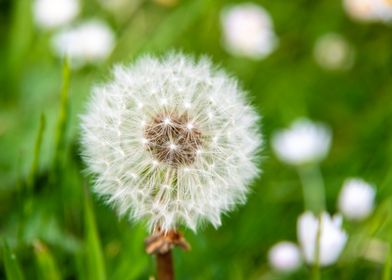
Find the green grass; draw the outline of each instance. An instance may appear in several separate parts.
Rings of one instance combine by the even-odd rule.
[[[35,27],[31,12],[31,0],[2,0],[0,4],[0,67],[0,225],[1,253],[0,278],[17,279],[42,279],[146,279],[155,273],[154,259],[144,253],[144,239],[148,234],[143,226],[118,218],[113,211],[91,192],[91,179],[83,173],[85,166],[80,157],[79,134],[79,116],[84,110],[92,85],[107,80],[113,63],[129,63],[137,56],[146,52],[159,54],[176,48],[195,55],[207,54],[217,63],[239,79],[252,98],[252,102],[263,117],[263,131],[266,142],[261,165],[264,173],[252,186],[248,202],[224,218],[222,227],[216,230],[208,224],[196,234],[184,229],[186,237],[193,247],[190,252],[175,251],[175,265],[178,279],[309,279],[312,269],[305,266],[290,276],[273,274],[267,263],[267,249],[280,240],[296,241],[296,220],[303,210],[301,182],[295,169],[285,166],[276,159],[270,147],[270,137],[276,129],[287,126],[296,117],[304,116],[327,123],[334,133],[331,153],[321,166],[326,191],[327,209],[332,213],[336,211],[337,196],[345,177],[359,176],[377,185],[377,208],[372,216],[362,224],[344,224],[351,238],[338,264],[321,270],[321,279],[391,279],[392,213],[392,85],[391,73],[392,57],[391,47],[392,37],[391,26],[379,24],[361,24],[351,21],[344,13],[339,0],[329,1],[296,0],[290,1],[257,1],[271,13],[279,39],[279,48],[266,60],[256,61],[231,56],[221,47],[220,10],[228,1],[184,0],[172,8],[159,6],[155,2],[138,0],[133,12],[119,18],[106,11],[94,0],[85,1],[80,18],[101,17],[107,20],[116,32],[117,45],[110,59],[102,64],[72,71],[64,62],[51,55],[50,34]],[[346,37],[355,48],[357,61],[349,71],[324,71],[313,61],[312,48],[318,36],[328,32],[337,32]],[[363,241],[371,238],[383,240],[389,247],[385,263],[366,260],[358,256]]]

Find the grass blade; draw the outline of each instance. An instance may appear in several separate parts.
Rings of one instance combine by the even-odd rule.
[[[44,114],[41,114],[39,127],[37,137],[35,143],[33,160],[31,168],[30,173],[27,180],[27,187],[29,191],[31,191],[36,177],[39,165],[41,146],[42,146],[43,136],[46,124],[46,119]]]
[[[11,251],[7,243],[7,242],[4,241],[3,246],[3,258],[5,269],[6,275],[8,280],[23,280],[24,278],[18,262],[16,257]]]
[[[13,9],[12,13],[11,24],[9,31],[8,50],[8,73],[10,76],[11,82],[14,86],[20,75],[20,69],[22,68],[29,51],[30,46],[33,39],[33,31],[32,16],[30,11],[32,10],[32,1],[28,0],[16,0],[16,1],[9,2],[13,5],[12,9]]]
[[[85,256],[87,263],[87,279],[96,280],[102,280],[106,279],[106,274],[104,258],[98,233],[95,218],[93,207],[88,191],[86,189],[85,194],[85,201],[84,205],[85,217],[85,233],[86,241]]]
[[[69,99],[69,91],[70,79],[71,73],[68,59],[65,58],[63,68],[63,79],[62,86],[60,94],[60,109],[57,121],[55,136],[55,149],[54,164],[56,168],[61,164],[62,156],[65,151],[65,143],[66,143],[65,139],[67,124],[68,113]]]
[[[58,267],[55,261],[55,260],[48,249],[42,242],[38,241],[37,240],[34,244],[34,250],[37,262],[38,269],[39,273],[39,279],[46,280],[57,280],[61,279],[61,278]]]

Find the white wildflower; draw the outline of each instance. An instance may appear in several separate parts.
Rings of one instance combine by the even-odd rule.
[[[33,12],[35,20],[37,25],[45,29],[50,29],[58,27],[66,24],[70,22],[77,16],[80,11],[80,6],[78,0],[35,0],[33,4]]]
[[[392,1],[390,0],[374,0],[374,7],[376,15],[378,20],[383,22],[390,23],[392,20]]]
[[[374,205],[375,191],[374,187],[369,184],[361,179],[355,178],[350,179],[346,180],[340,193],[338,205],[340,210],[344,216],[350,219],[355,220],[362,220],[368,217],[372,213]]]
[[[225,8],[222,12],[221,20],[224,38],[223,43],[228,52],[232,53],[233,55],[244,56],[255,59],[260,59],[265,57],[272,53],[276,49],[278,40],[273,29],[273,24],[270,16],[266,10],[260,6],[250,3],[245,3]]]
[[[348,15],[355,20],[365,22],[374,22],[379,21],[384,22],[388,22],[392,21],[392,0],[344,0],[343,5]]]
[[[268,257],[270,265],[277,271],[284,272],[290,272],[294,271],[300,267],[302,260],[300,251],[298,247],[294,242],[283,241],[276,244],[269,250]]]
[[[314,50],[314,56],[317,63],[322,67],[326,69],[333,70],[342,70],[349,69],[353,65],[354,59],[354,52],[352,48],[345,38],[338,34],[331,33],[321,36],[317,41]]]
[[[330,148],[331,136],[330,130],[322,124],[312,122],[306,119],[299,119],[292,124],[290,128],[276,132],[273,136],[272,141],[272,145],[275,152],[279,159],[286,163],[296,165],[300,165],[314,162],[318,162],[325,158]]]
[[[372,2],[376,1],[374,0],[343,0],[343,6],[346,12],[349,16],[355,20],[366,22],[372,21],[375,19],[375,15],[374,6]]]
[[[307,263],[315,263],[317,259],[318,259],[321,266],[327,266],[336,262],[340,255],[347,241],[347,235],[342,228],[342,218],[339,214],[332,217],[324,211],[319,217],[310,212],[306,212],[299,217],[297,225],[297,231],[298,237],[305,259]],[[318,250],[319,252],[318,256],[316,255]]]
[[[62,57],[66,55],[70,58],[72,66],[77,68],[87,63],[92,63],[101,62],[109,56],[114,46],[114,35],[111,29],[105,23],[98,20],[89,20],[73,28],[64,30],[55,35],[52,40],[53,49],[58,56]]]
[[[237,204],[245,202],[249,183],[259,172],[256,161],[261,142],[257,121],[259,117],[246,101],[244,92],[239,87],[236,81],[223,72],[215,69],[207,58],[197,61],[180,54],[172,54],[160,59],[147,56],[139,59],[129,67],[119,66],[115,68],[113,81],[95,88],[87,112],[82,119],[84,157],[91,172],[97,175],[95,191],[115,207],[120,215],[126,215],[132,220],[146,220],[150,230],[160,228],[164,230],[175,229],[177,225],[183,224],[195,231],[203,219],[218,227],[221,223],[221,214],[227,212]]]

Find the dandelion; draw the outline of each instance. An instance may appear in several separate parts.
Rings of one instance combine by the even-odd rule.
[[[266,10],[260,6],[250,3],[245,3],[225,8],[222,12],[221,21],[224,37],[223,44],[227,51],[236,56],[243,56],[255,59],[261,59],[269,55],[276,49],[278,40],[273,29],[273,24],[270,16]]]
[[[375,192],[374,187],[369,184],[361,179],[357,178],[352,178],[345,181],[342,189],[340,193],[339,198],[338,206],[343,215],[349,219],[356,220],[360,221],[368,217],[372,213],[374,205]]]
[[[312,212],[306,212],[299,217],[297,225],[297,231],[299,242],[301,246],[304,257],[307,263],[312,264],[319,264],[322,266],[327,266],[336,262],[345,246],[347,239],[347,235],[342,228],[342,217],[338,215],[331,217],[328,213],[324,212],[317,217]]]
[[[187,247],[181,236],[175,230],[179,225],[183,225],[195,231],[203,221],[207,221],[217,228],[221,223],[221,214],[229,211],[236,205],[245,201],[249,183],[259,172],[257,165],[257,153],[262,143],[258,127],[259,116],[246,101],[245,94],[236,81],[220,70],[215,69],[207,58],[197,61],[181,54],[171,54],[159,59],[147,56],[139,59],[131,66],[115,66],[113,81],[95,88],[87,112],[82,118],[82,138],[83,154],[90,171],[96,175],[95,191],[117,210],[119,215],[137,221],[144,220],[153,234],[147,241],[147,252],[158,253],[158,263],[171,264],[170,248],[176,245]]]
[[[300,267],[302,260],[300,251],[298,247],[295,243],[286,241],[281,241],[273,246],[269,251],[268,256],[269,262],[272,267],[277,271],[287,273],[294,271]]]
[[[322,36],[317,40],[314,50],[314,56],[317,63],[322,67],[329,70],[345,70],[349,69],[353,65],[354,59],[354,52],[352,48],[345,38],[338,34],[333,33],[329,33]]]
[[[249,183],[259,172],[256,163],[258,150],[261,144],[257,121],[258,116],[245,100],[245,94],[239,87],[236,81],[220,70],[215,70],[208,59],[204,58],[199,61],[194,61],[190,58],[180,54],[172,54],[159,59],[146,56],[138,60],[135,64],[128,67],[120,66],[115,67],[113,81],[95,88],[87,112],[82,119],[84,157],[91,172],[97,175],[95,190],[99,195],[104,196],[109,204],[113,205],[121,216],[127,215],[131,220],[146,220],[150,230],[160,228],[166,231],[175,228],[181,223],[195,231],[203,220],[211,222],[217,228],[221,223],[220,215],[232,209],[236,204],[244,202]]]
[[[35,20],[38,26],[45,29],[50,29],[54,28],[70,23],[78,14],[80,10],[79,0],[36,0],[33,4],[33,12]]]
[[[330,148],[331,136],[330,130],[324,125],[319,123],[315,123],[306,119],[299,119],[292,124],[290,128],[276,132],[273,136],[272,141],[272,146],[279,159],[288,164],[297,165],[301,165],[314,162],[319,162],[325,158]]]
[[[67,56],[71,59],[71,64],[74,68],[78,68],[88,63],[98,63],[106,59],[110,54],[114,46],[114,35],[112,30],[104,22],[97,20],[89,20],[73,28],[63,30],[56,34],[52,39],[52,46],[55,53],[60,57]]]

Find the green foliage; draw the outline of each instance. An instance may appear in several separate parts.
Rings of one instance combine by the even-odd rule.
[[[24,278],[19,264],[17,258],[14,253],[11,252],[7,242],[4,241],[3,246],[3,259],[5,270],[6,275],[8,280],[23,280]]]
[[[38,270],[39,270],[39,279],[48,280],[60,280],[61,278],[60,273],[55,260],[49,250],[44,244],[39,241],[37,241],[34,245],[34,250],[36,258]]]
[[[85,247],[86,270],[86,279],[97,280],[106,280],[105,263],[101,247],[101,244],[96,225],[94,212],[90,197],[86,190],[86,193],[84,201],[85,221],[86,249]]]
[[[95,17],[106,19],[115,30],[117,43],[111,57],[104,63],[75,69],[53,56],[49,40],[56,30],[41,30],[33,24],[32,1],[28,0],[1,1],[0,26],[0,62],[0,91],[3,97],[0,102],[0,236],[8,242],[2,246],[0,279],[49,279],[146,279],[154,274],[154,260],[144,252],[144,240],[148,234],[142,224],[135,225],[117,217],[112,210],[91,192],[91,177],[83,172],[85,168],[80,157],[79,136],[79,116],[83,111],[93,84],[106,81],[113,63],[126,63],[144,53],[160,53],[174,49],[198,55],[207,54],[217,63],[239,78],[263,118],[263,133],[266,141],[262,164],[263,174],[253,185],[247,203],[223,219],[223,226],[216,230],[207,225],[196,235],[183,229],[192,247],[192,252],[174,251],[177,279],[307,279],[313,273],[306,265],[292,275],[280,275],[271,270],[267,261],[268,248],[280,240],[296,241],[296,219],[303,210],[301,182],[295,170],[282,164],[273,156],[269,140],[274,130],[286,126],[295,118],[304,116],[327,123],[334,133],[331,153],[321,167],[326,189],[326,208],[332,213],[336,212],[337,196],[345,177],[360,176],[377,185],[377,208],[371,217],[361,224],[345,223],[350,239],[337,265],[319,270],[321,279],[391,279],[392,213],[392,83],[390,66],[392,62],[390,47],[392,37],[391,26],[379,24],[364,24],[353,22],[343,13],[341,1],[317,1],[307,0],[275,1],[257,0],[271,13],[279,40],[279,48],[265,60],[257,61],[230,56],[221,45],[220,11],[227,4],[241,1],[178,0],[175,6],[163,6],[157,1],[135,0],[132,9],[120,11],[121,16],[106,10],[96,0],[84,1],[79,20]],[[316,65],[313,56],[313,47],[318,37],[329,32],[341,33],[355,47],[356,58],[352,69],[345,71],[327,71]],[[388,246],[375,251],[385,254],[382,259],[364,257],[368,240],[381,241]]]

